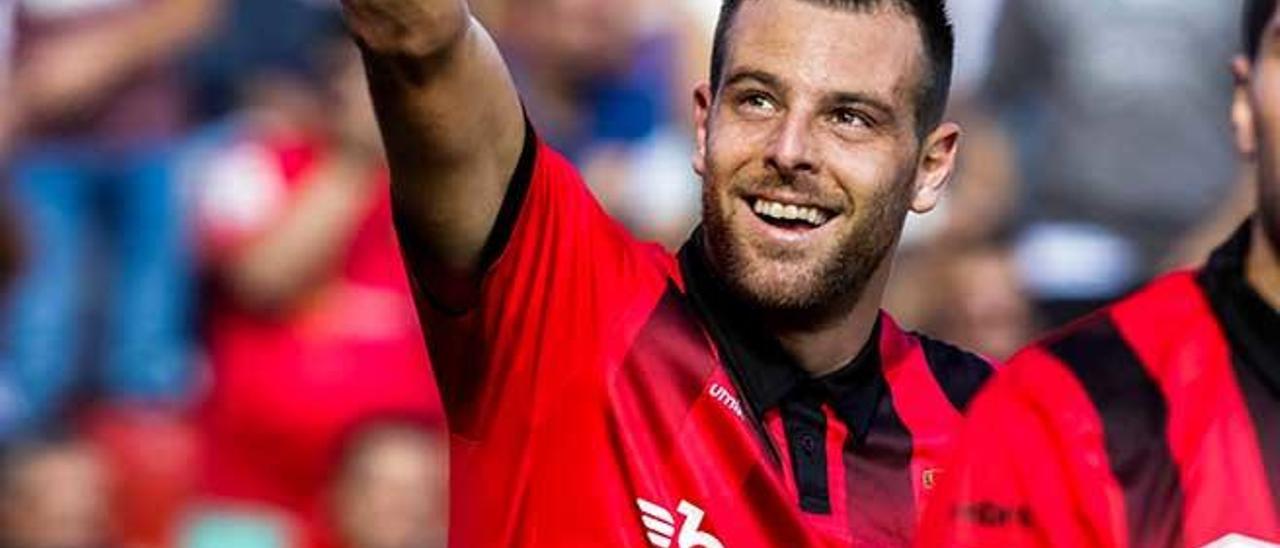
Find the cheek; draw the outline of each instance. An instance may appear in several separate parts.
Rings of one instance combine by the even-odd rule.
[[[837,175],[844,188],[853,201],[856,216],[862,217],[867,213],[859,210],[865,205],[883,201],[885,198],[911,192],[915,165],[904,158],[899,158],[882,151],[874,153],[845,154]]]
[[[1259,137],[1272,149],[1264,152],[1273,154],[1280,152],[1275,149],[1280,146],[1280,63],[1273,62],[1258,71],[1254,103],[1256,106],[1255,123],[1259,132]]]
[[[1259,141],[1258,155],[1260,166],[1260,194],[1264,210],[1268,210],[1274,222],[1280,221],[1280,184],[1280,69],[1265,71],[1266,77],[1259,81],[1258,95],[1255,101],[1256,108],[1254,121]]]
[[[705,184],[721,187],[726,187],[736,175],[749,167],[757,156],[750,136],[733,128],[715,128],[709,136],[704,157]]]

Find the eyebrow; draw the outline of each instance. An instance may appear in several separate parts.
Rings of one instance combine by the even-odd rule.
[[[723,87],[727,88],[748,81],[755,81],[769,87],[776,88],[780,88],[784,87],[779,79],[774,75],[762,70],[754,69],[744,69],[733,72],[726,80]]]
[[[879,111],[884,115],[889,116],[893,116],[895,111],[893,107],[886,101],[878,97],[869,94],[857,92],[838,92],[833,94],[829,100],[833,104],[859,104],[868,106],[875,110]]]
[[[844,91],[828,93],[823,102],[836,105],[855,104],[864,105],[878,111],[884,116],[893,117],[895,112],[893,106],[887,101],[877,96],[862,92],[855,92]],[[753,81],[774,89],[785,89],[786,87],[777,76],[763,70],[751,68],[745,68],[732,72],[722,87],[727,88],[746,82]]]

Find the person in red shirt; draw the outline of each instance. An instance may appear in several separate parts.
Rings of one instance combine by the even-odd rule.
[[[269,508],[280,518],[279,537],[319,539],[327,535],[328,493],[345,436],[357,425],[383,415],[438,417],[439,403],[391,222],[391,205],[376,132],[356,53],[348,50],[335,94],[313,97],[312,92],[278,83],[262,102],[274,107],[253,110],[201,163],[199,217],[212,287],[204,324],[212,384],[198,414],[206,451],[204,497],[212,507]],[[321,540],[298,540],[289,546],[314,545]]]
[[[905,330],[880,310],[880,300],[906,214],[932,210],[954,169],[959,127],[943,121],[954,42],[941,0],[729,1],[724,4],[709,81],[693,93],[698,135],[694,168],[704,181],[704,222],[676,256],[656,245],[639,243],[601,210],[574,166],[540,140],[527,121],[500,54],[465,2],[454,0],[346,0],[346,18],[361,46],[390,160],[397,223],[447,414],[451,448],[451,544],[455,546],[754,546],[909,545],[922,504],[935,483],[968,400],[992,371],[985,360]]]
[[[1236,91],[1232,114],[1238,147],[1258,179],[1258,205],[1253,217],[1198,270],[1168,274],[1115,305],[1087,317],[1019,354],[975,403],[958,455],[929,511],[921,546],[1273,546],[1280,541],[1280,167],[1280,17],[1276,0],[1249,0],[1245,13],[1246,47],[1234,64]]]

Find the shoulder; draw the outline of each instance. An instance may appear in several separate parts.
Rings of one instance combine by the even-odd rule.
[[[1069,369],[1078,377],[1106,376],[1119,377],[1125,368],[1135,370],[1129,375],[1131,381],[1142,381],[1140,377],[1160,373],[1171,354],[1171,349],[1192,346],[1217,333],[1216,319],[1192,272],[1179,272],[1159,278],[1118,302],[1079,320],[1037,342],[1010,361],[1010,368],[1022,375],[1035,375],[1030,369],[1044,367],[1045,362],[1053,361]]]
[[[916,334],[925,355],[926,362],[938,383],[953,405],[962,412],[966,410],[976,394],[983,388],[995,371],[993,364],[984,358],[946,342],[938,340],[922,335]]]
[[[1117,303],[1083,318],[1031,345],[1012,358],[996,384],[1003,397],[1020,399],[1067,423],[1080,419],[1082,413],[1096,416],[1158,421],[1159,411],[1166,408],[1162,388],[1171,368],[1203,366],[1177,357],[1186,353],[1180,350],[1198,345],[1217,334],[1216,322],[1191,272],[1181,272],[1161,277]]]
[[[900,359],[894,356],[913,355],[898,350],[915,346],[920,350],[918,355],[953,407],[962,412],[966,410],[974,397],[986,383],[995,371],[993,364],[986,359],[956,346],[918,333],[905,331],[888,315],[884,314],[881,319],[882,359],[892,363]]]

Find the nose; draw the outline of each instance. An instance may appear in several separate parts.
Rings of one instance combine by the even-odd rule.
[[[792,112],[775,131],[766,158],[768,164],[782,174],[793,174],[803,172],[814,173],[818,169],[810,126],[806,118]]]

